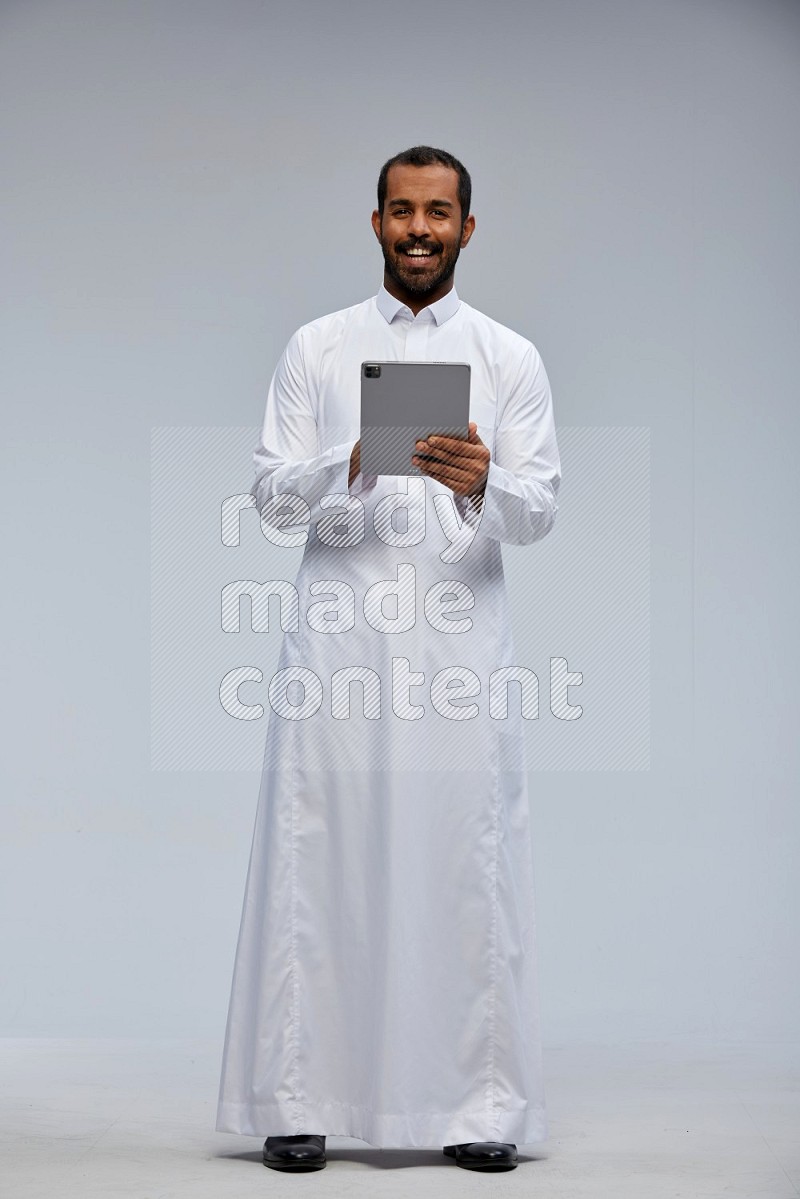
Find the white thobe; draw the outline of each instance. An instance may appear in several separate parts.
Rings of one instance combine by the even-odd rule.
[[[415,315],[381,286],[376,297],[305,324],[292,335],[269,387],[252,491],[265,529],[275,537],[308,532],[296,585],[300,619],[284,633],[277,673],[269,683],[270,715],[226,1027],[216,1129],[255,1136],[315,1133],[356,1137],[374,1146],[431,1148],[477,1140],[530,1143],[547,1137],[538,1001],[532,848],[522,718],[537,715],[530,680],[508,682],[502,668],[525,667],[515,659],[500,543],[532,544],[551,530],[557,509],[560,468],[549,382],[540,354],[530,341],[461,301],[454,289]],[[466,500],[430,477],[357,476],[348,488],[350,453],[360,434],[360,367],[366,359],[469,362],[471,369],[470,417],[492,454],[483,501]],[[457,561],[458,528],[463,515],[470,544]]]

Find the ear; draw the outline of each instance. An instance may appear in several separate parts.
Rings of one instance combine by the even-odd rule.
[[[379,211],[374,209],[371,219],[372,226],[379,242],[381,238],[381,217]]]
[[[462,249],[467,245],[475,229],[475,220],[474,215],[470,214],[464,224],[460,245]]]

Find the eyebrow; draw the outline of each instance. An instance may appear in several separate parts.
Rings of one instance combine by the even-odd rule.
[[[429,204],[441,207],[454,207],[451,201],[443,199],[434,199],[428,202]],[[393,206],[401,204],[406,205],[412,205],[412,201],[404,198],[393,199],[388,202],[389,206]]]

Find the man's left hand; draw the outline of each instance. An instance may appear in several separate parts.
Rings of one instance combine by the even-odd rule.
[[[417,452],[412,458],[412,462],[420,467],[421,471],[444,484],[459,495],[482,496],[488,475],[491,452],[477,434],[476,422],[469,422],[468,440],[435,434],[415,443]],[[432,455],[429,459],[420,459],[419,454]]]

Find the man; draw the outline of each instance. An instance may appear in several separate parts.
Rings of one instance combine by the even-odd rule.
[[[454,284],[455,263],[474,233],[470,176],[457,158],[430,147],[415,147],[390,159],[381,171],[372,223],[384,256],[384,280],[376,297],[303,325],[290,339],[270,385],[252,490],[265,529],[279,540],[304,531],[308,537],[295,585],[305,616],[286,622],[278,671],[270,684],[271,714],[228,1013],[216,1130],[266,1137],[264,1163],[280,1170],[324,1167],[326,1135],[345,1135],[382,1147],[440,1147],[467,1169],[510,1169],[517,1163],[516,1143],[546,1137],[537,992],[532,854],[521,716],[538,714],[528,675],[514,657],[500,543],[530,544],[547,534],[556,516],[560,469],[548,377],[534,344],[459,300]],[[420,477],[362,475],[359,436],[361,363],[367,359],[469,362],[471,369],[469,438],[423,438],[413,455]]]

